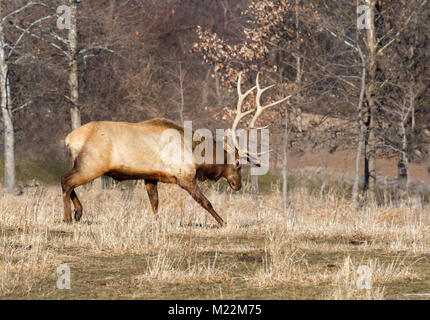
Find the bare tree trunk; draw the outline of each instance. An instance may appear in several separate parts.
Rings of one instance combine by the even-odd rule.
[[[409,163],[407,151],[408,147],[407,136],[406,126],[405,123],[408,117],[404,117],[406,118],[401,119],[400,124],[402,136],[402,162],[404,170],[406,177],[406,187],[409,187],[410,180],[409,177]]]
[[[217,102],[218,106],[221,106],[223,102],[223,98],[221,92],[220,81],[218,73],[216,69],[217,68],[214,68],[215,80],[215,89]]]
[[[302,111],[301,107],[302,97],[301,92],[302,72],[301,49],[300,26],[300,12],[299,8],[300,4],[300,0],[295,0],[295,17],[296,39],[296,78],[297,100],[298,103],[295,109],[296,124],[299,133],[302,133],[303,129],[302,128]]]
[[[366,45],[368,54],[368,58],[366,62],[367,67],[368,81],[366,89],[366,96],[368,103],[368,108],[366,126],[367,124],[365,161],[366,191],[369,195],[371,199],[375,199],[376,191],[376,150],[375,127],[375,119],[376,113],[375,100],[374,96],[376,87],[376,46],[375,23],[375,12],[376,0],[366,0],[366,3],[369,8],[370,16],[370,27],[367,31]]]
[[[283,208],[285,212],[287,209],[287,198],[288,176],[288,145],[289,123],[288,119],[289,115],[288,111],[288,107],[285,107],[283,143],[282,150],[283,159],[282,166],[282,176],[283,180],[282,197]],[[297,99],[299,104],[301,101],[301,85],[302,75],[301,60],[300,51],[301,53],[299,26],[300,28],[299,19],[299,8],[300,0],[296,0],[295,5],[296,6],[295,11],[296,35],[297,40],[296,45],[296,81]],[[299,132],[302,132],[302,126],[301,109],[299,105],[295,110],[296,124]]]
[[[299,104],[299,106],[296,107],[296,123],[298,132],[301,133],[303,132],[302,121],[302,109]],[[299,92],[298,96],[298,100],[301,101],[301,96]]]
[[[208,105],[209,95],[209,80],[211,72],[211,70],[208,70],[206,74],[205,80],[202,85],[201,102],[203,107],[205,107]]]
[[[184,121],[184,104],[185,106],[184,89],[185,71],[184,71],[182,66],[182,62],[180,61],[178,64],[178,68],[179,86],[179,91],[181,100],[180,103],[179,111],[181,124],[183,125]]]
[[[259,189],[259,176],[257,175],[251,175],[251,196],[253,200],[257,200],[258,199]],[[247,147],[249,147],[249,140],[248,131],[246,134],[245,142]],[[253,120],[255,119],[252,119],[249,127],[250,129],[254,129],[255,127],[255,123]]]
[[[411,126],[412,134],[415,134],[415,99],[416,97],[414,93],[414,88],[412,83],[411,81],[409,90],[410,96],[410,100],[409,111],[411,114],[412,121]],[[409,187],[410,182],[409,165],[409,161],[406,162],[407,168],[406,166],[407,172],[407,187]],[[405,148],[404,148],[408,153],[408,145],[406,144]],[[406,154],[406,158],[409,159],[408,154]],[[407,143],[407,136],[406,138],[406,143]]]
[[[415,97],[413,90],[413,86],[414,85],[410,84],[409,89],[409,105],[407,110],[403,108],[400,122],[400,126],[402,137],[402,159],[405,175],[406,173],[406,187],[409,187],[410,183],[409,164],[409,160],[408,147],[409,149],[407,132],[406,128],[406,124],[410,115],[412,119],[412,130],[414,127]]]
[[[70,0],[71,22],[71,27],[69,31],[69,48],[68,52],[69,56],[69,79],[70,93],[71,95],[70,100],[72,104],[70,110],[72,131],[81,126],[81,117],[79,103],[79,90],[78,73],[77,50],[77,4],[75,0]]]
[[[14,153],[14,144],[15,140],[11,104],[9,80],[9,73],[5,50],[6,46],[5,38],[2,21],[0,19],[0,69],[1,105],[4,129],[4,158],[5,162],[4,181],[4,186],[5,192],[10,193],[14,191],[16,183],[15,158]]]
[[[283,208],[286,213],[287,209],[287,188],[288,178],[287,174],[288,156],[287,152],[288,152],[288,119],[288,109],[286,106],[285,110],[284,129],[284,133],[282,151],[283,156],[282,169],[283,186],[282,189],[282,198]]]
[[[353,187],[352,194],[352,202],[357,204],[358,200],[358,193],[360,178],[361,158],[362,156],[363,144],[365,128],[363,124],[361,122],[360,127],[359,140],[357,146],[356,156],[355,163],[355,170]]]
[[[229,4],[227,0],[225,0],[221,2],[222,8],[223,6],[224,19],[223,23],[224,25],[224,29],[226,30],[228,26],[228,16]]]
[[[357,204],[358,200],[358,192],[360,177],[360,166],[362,154],[365,129],[362,116],[363,108],[363,104],[366,85],[366,68],[365,59],[360,48],[358,48],[360,56],[362,63],[361,91],[360,92],[359,101],[357,107],[357,120],[360,128],[359,139],[357,146],[357,149],[355,163],[355,173],[352,194],[352,202]]]

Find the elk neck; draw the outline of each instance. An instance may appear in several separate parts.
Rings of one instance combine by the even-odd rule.
[[[197,173],[196,175],[197,179],[202,180],[200,181],[208,180],[212,180],[216,181],[218,180],[222,177],[224,177],[224,169],[225,165],[223,164],[202,164],[197,167]]]

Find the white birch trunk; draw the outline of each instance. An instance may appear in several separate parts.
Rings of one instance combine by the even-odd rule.
[[[361,88],[358,105],[357,106],[357,120],[360,128],[359,139],[357,146],[357,149],[355,163],[355,171],[353,187],[352,194],[352,202],[357,204],[358,200],[358,193],[360,177],[360,166],[361,160],[364,141],[365,126],[363,122],[362,112],[363,110],[363,104],[366,86],[366,70],[365,59],[360,48],[359,50],[360,56],[363,64],[362,71],[361,84]]]
[[[1,107],[4,129],[4,162],[5,160],[4,169],[4,186],[5,192],[10,193],[14,191],[16,183],[15,158],[14,151],[14,145],[15,141],[13,121],[11,107],[10,89],[8,76],[9,74],[8,65],[6,59],[6,54],[5,50],[6,46],[5,38],[2,21],[0,19],[0,73]]]
[[[415,122],[414,124],[415,102],[415,96],[413,90],[413,86],[414,85],[410,84],[409,89],[409,106],[402,118],[400,122],[401,129],[402,135],[402,160],[405,167],[406,175],[406,187],[408,188],[410,184],[409,162],[408,147],[409,147],[407,134],[406,125],[410,115],[412,119],[412,130],[414,130]]]
[[[368,58],[366,62],[368,78],[366,90],[366,96],[368,103],[367,136],[366,134],[367,141],[366,146],[366,156],[367,168],[365,173],[366,179],[366,190],[371,199],[375,199],[376,193],[376,149],[375,126],[376,107],[375,103],[376,81],[376,45],[377,47],[375,24],[375,12],[376,0],[366,0],[366,4],[369,8],[370,18],[370,27],[367,31],[366,43]]]
[[[406,117],[400,121],[400,125],[402,134],[402,160],[405,168],[406,174],[406,187],[409,187],[410,180],[409,177],[409,162],[407,152],[408,147],[407,134],[405,123],[406,121]]]
[[[69,74],[70,98],[72,105],[70,109],[72,130],[73,130],[81,126],[81,117],[79,105],[79,94],[78,71],[78,66],[76,52],[77,54],[77,4],[74,0],[70,0],[71,20],[71,27],[69,31],[69,46],[68,50],[69,58]]]
[[[295,0],[295,16],[296,38],[296,79],[297,97],[298,105],[295,112],[296,122],[297,128],[299,133],[303,133],[302,122],[302,108],[301,110],[302,96],[301,88],[302,80],[302,70],[301,51],[301,47],[300,30],[299,32],[300,24],[300,12],[299,8],[300,4],[300,0]]]
[[[282,152],[283,156],[282,175],[283,180],[282,195],[282,200],[284,212],[288,211],[287,210],[287,188],[288,178],[287,174],[288,156],[287,151],[288,153],[288,109],[286,106],[285,113],[285,122],[283,142]]]

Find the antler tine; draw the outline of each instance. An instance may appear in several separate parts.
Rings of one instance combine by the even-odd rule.
[[[245,112],[242,112],[243,103],[244,103],[246,97],[254,90],[255,90],[256,86],[252,87],[247,92],[243,94],[241,90],[241,83],[242,73],[244,72],[240,72],[238,78],[237,87],[238,99],[236,111],[236,115],[235,119],[233,123],[232,130],[235,131],[241,119],[243,118],[254,111],[253,109],[249,110]]]
[[[276,105],[281,103],[287,100],[292,96],[290,95],[282,99],[272,103],[261,108],[264,110]]]
[[[270,89],[276,85],[271,85],[267,87],[262,89],[260,86],[259,81],[259,77],[260,73],[258,73],[256,79],[257,96],[256,98],[257,108],[261,108],[261,95],[266,91]]]
[[[261,97],[264,92],[270,89],[276,85],[271,85],[265,88],[261,88],[259,82],[259,76],[260,74],[258,72],[256,79],[256,89],[257,87],[256,103],[257,109],[254,115],[249,124],[249,129],[253,129],[257,120],[263,112],[265,110],[269,108],[279,104],[285,101],[291,97],[291,95],[280,100],[274,102],[270,104],[263,106],[261,106]]]
[[[270,125],[266,125],[266,126],[254,128],[254,129],[258,130],[262,130],[268,128],[269,126]]]
[[[268,150],[261,152],[253,152],[247,151],[247,153],[248,155],[259,156],[269,153],[270,153],[274,150],[271,149],[269,150]]]
[[[237,88],[238,99],[236,111],[236,115],[231,128],[233,137],[233,141],[235,146],[238,150],[240,149],[236,138],[236,130],[241,120],[242,119],[253,112],[254,112],[254,109],[251,109],[245,112],[242,111],[242,109],[244,102],[246,98],[252,91],[256,89],[256,85],[244,93],[242,93],[241,86],[242,72],[240,72],[238,77]]]
[[[244,94],[242,94],[241,87],[241,78],[243,73],[242,70],[239,74],[238,78],[237,89],[239,98],[239,102],[243,102],[243,99],[251,93],[251,92],[257,88],[257,86],[255,86],[251,88]],[[238,105],[239,107],[239,104]]]

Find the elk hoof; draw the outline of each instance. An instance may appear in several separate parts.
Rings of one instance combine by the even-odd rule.
[[[75,210],[74,213],[74,217],[76,222],[79,222],[82,216],[82,211]]]
[[[73,222],[72,219],[63,219],[63,222],[69,224]]]

